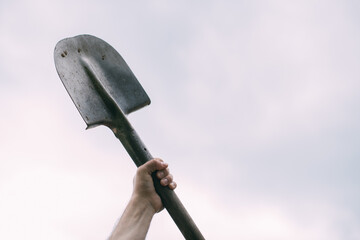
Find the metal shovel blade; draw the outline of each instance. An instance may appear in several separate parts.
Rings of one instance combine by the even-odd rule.
[[[150,104],[150,100],[146,93],[124,60],[114,48],[104,41],[96,37],[89,35],[81,35],[62,40],[56,45],[54,53],[55,64],[58,74],[66,89],[84,120],[89,128],[99,125],[105,125],[111,127],[116,119],[116,115],[119,109],[112,109],[112,106],[119,108],[123,114],[128,114],[138,109]],[[111,103],[104,102],[104,99],[108,99]]]
[[[75,37],[62,40],[56,45],[54,54],[56,68],[61,79],[64,85],[88,127],[93,127],[99,125],[104,125],[109,127],[120,141],[133,160],[136,166],[140,166],[153,158],[149,151],[139,137],[127,119],[125,115],[146,105],[150,104],[150,100],[146,93],[128,66],[120,55],[108,44],[102,40],[93,36],[87,35],[80,35]],[[164,206],[186,239],[197,240],[202,240],[204,238],[178,197],[175,192],[164,186],[163,188],[155,174],[152,175],[155,189],[162,201]]]

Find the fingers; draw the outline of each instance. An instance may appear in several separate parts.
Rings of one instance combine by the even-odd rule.
[[[171,190],[175,189],[177,185],[173,180],[173,176],[174,175],[170,174],[169,168],[165,168],[167,169],[157,171],[156,175],[159,180],[160,178],[160,184],[163,186],[168,186]]]
[[[169,184],[168,187],[172,190],[174,190],[177,186],[176,182],[173,182]]]
[[[163,159],[156,158],[149,161],[140,167],[144,169],[148,174],[151,174],[156,171],[156,177],[160,180],[160,184],[163,186],[167,186],[172,190],[176,188],[177,186],[176,182],[173,181],[173,176],[170,172],[168,166],[169,165],[162,160]]]
[[[173,176],[170,174],[162,178],[161,179],[160,181],[161,185],[166,186],[172,182],[173,180]]]
[[[147,162],[139,168],[142,168],[150,174],[158,170],[162,170],[167,168],[168,164],[163,161],[163,160],[156,158]]]
[[[156,174],[159,179],[161,179],[167,176],[168,174],[169,176],[169,168],[165,168],[167,169],[159,170],[158,170]]]
[[[176,188],[177,185],[176,182],[173,181],[173,176],[170,174],[166,176],[165,177],[160,179],[160,184],[163,186],[168,186],[171,190],[172,188],[172,190]]]

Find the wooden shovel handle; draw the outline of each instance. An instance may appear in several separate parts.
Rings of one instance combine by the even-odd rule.
[[[157,192],[161,198],[164,206],[167,210],[174,221],[185,238],[186,239],[191,239],[200,240],[204,238],[194,222],[189,214],[174,191],[166,187],[161,186],[159,180],[153,176],[155,188]]]
[[[162,186],[158,178],[156,178],[155,173],[152,175],[154,184],[156,191],[161,198],[164,206],[167,210],[177,226],[187,240],[201,240],[205,239],[190,216],[178,197],[175,192],[167,187]],[[115,135],[121,142],[137,166],[138,167],[145,163],[153,158],[150,153],[141,140],[135,131],[127,121],[127,125],[126,129],[123,122],[121,128],[114,128],[112,129]]]

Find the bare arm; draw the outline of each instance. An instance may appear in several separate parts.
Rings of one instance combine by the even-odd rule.
[[[161,159],[153,159],[138,168],[134,181],[134,187],[132,196],[119,222],[112,233],[109,239],[112,240],[144,240],[147,233],[152,219],[155,213],[160,212],[163,208],[161,200],[157,193],[156,193],[151,175],[153,172],[157,171],[156,175],[160,180],[161,185],[167,186],[171,189],[175,189],[176,185],[171,174],[169,173],[168,164],[164,163]]]

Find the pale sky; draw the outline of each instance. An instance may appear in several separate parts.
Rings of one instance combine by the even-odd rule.
[[[85,125],[56,73],[53,57],[54,46],[61,39],[81,34],[91,34],[108,42],[122,55],[152,100],[151,105],[130,115],[129,119],[153,155],[167,161],[178,185],[176,192],[206,239],[285,240],[360,240],[360,66],[360,2],[348,0],[328,1],[242,1],[80,1],[2,0],[0,4],[0,135],[0,239],[106,239],[124,209],[132,191],[132,181],[136,167],[110,129],[100,127],[85,131]],[[183,239],[181,233],[164,210],[153,219],[147,239]]]

